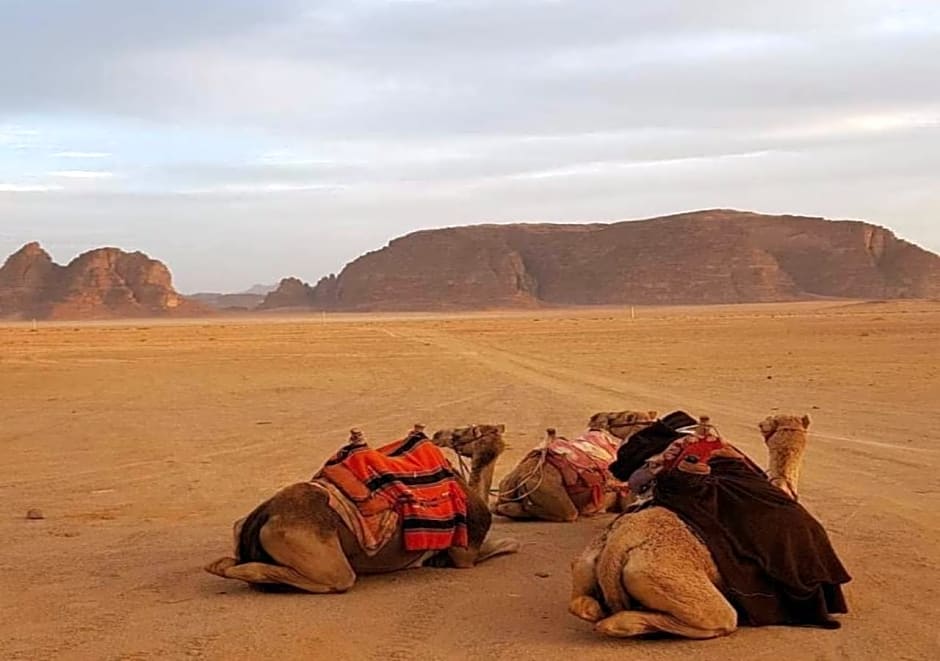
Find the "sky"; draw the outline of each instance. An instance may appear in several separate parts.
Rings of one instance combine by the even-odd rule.
[[[591,222],[633,219],[715,207],[867,220],[891,228],[902,237],[940,253],[940,4],[934,0],[792,0],[782,4],[738,0],[631,2],[620,0],[159,0],[0,0],[0,258],[36,239],[62,264],[84,250],[106,245],[144,251],[168,264],[180,291],[237,291],[292,275],[313,282],[361,254],[417,229],[485,222]]]

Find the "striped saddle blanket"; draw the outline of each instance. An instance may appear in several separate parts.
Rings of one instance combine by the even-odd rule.
[[[596,513],[602,507],[604,492],[614,489],[614,481],[607,467],[616,459],[619,440],[604,431],[598,430],[589,430],[576,439],[556,437],[547,444],[546,461],[557,469],[562,476],[567,491],[573,495],[590,491],[591,500],[584,514]]]
[[[423,432],[414,432],[405,439],[374,449],[363,443],[347,445],[329,459],[314,477],[314,481],[328,481],[354,503],[366,522],[380,520],[379,515],[392,509],[401,519],[405,549],[409,551],[425,551],[467,546],[467,497],[454,469],[438,447],[433,444]]]

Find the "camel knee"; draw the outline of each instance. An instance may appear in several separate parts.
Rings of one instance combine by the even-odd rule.
[[[570,600],[568,609],[570,613],[581,619],[591,623],[595,623],[603,619],[605,615],[604,610],[600,603],[593,597],[584,595],[574,597]]]
[[[700,619],[694,623],[697,627],[715,632],[716,636],[726,635],[731,633],[737,629],[737,613],[731,605],[726,602],[723,604],[716,603],[710,608],[703,610]]]
[[[332,583],[333,590],[337,593],[344,593],[351,589],[354,585],[357,577],[353,572],[348,575],[337,577]]]

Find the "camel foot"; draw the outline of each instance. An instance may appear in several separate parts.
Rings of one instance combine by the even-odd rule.
[[[724,623],[719,622],[720,618],[714,621],[719,625],[713,628],[688,623],[668,614],[643,611],[627,611],[618,612],[600,621],[595,624],[595,631],[608,636],[622,638],[637,636],[659,632],[666,633],[693,639],[708,639],[727,635],[736,630],[736,624],[733,619]]]
[[[492,512],[496,514],[507,518],[520,520],[531,519],[532,517],[519,502],[504,502],[502,503],[498,503],[493,507]]]
[[[223,557],[205,566],[204,570],[209,573],[225,578],[227,578],[226,571],[237,564],[235,559],[230,557]]]
[[[492,541],[485,541],[479,552],[475,562],[477,564],[496,556],[517,553],[521,549],[521,545],[516,539],[509,538]]]
[[[600,603],[595,599],[589,596],[580,596],[571,600],[569,604],[569,612],[579,618],[588,622],[595,623],[604,618],[604,610]]]
[[[643,613],[631,611],[621,611],[609,617],[596,621],[594,629],[597,632],[607,636],[621,638],[631,637],[651,633],[657,630],[646,623]]]

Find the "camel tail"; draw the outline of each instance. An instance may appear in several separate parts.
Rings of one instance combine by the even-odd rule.
[[[237,564],[243,564],[251,562],[258,562],[268,564],[277,564],[262,546],[260,538],[261,530],[271,517],[267,507],[268,501],[260,505],[248,515],[241,529],[238,542]]]

